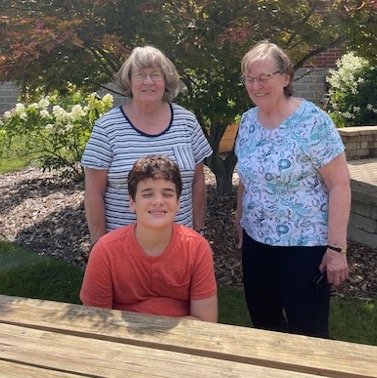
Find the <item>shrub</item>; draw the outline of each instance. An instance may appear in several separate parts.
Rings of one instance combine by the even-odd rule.
[[[79,164],[81,157],[95,120],[107,111],[113,106],[113,97],[108,94],[101,99],[95,92],[87,96],[71,85],[66,96],[54,95],[42,97],[36,102],[27,105],[20,103],[13,109],[5,113],[0,120],[0,141],[3,145],[17,153],[26,152],[34,157],[41,165],[44,170],[60,169],[64,175],[83,177],[83,171]]]
[[[362,125],[377,125],[377,92],[375,89],[375,84],[377,80],[377,71],[375,67],[371,66],[366,59],[358,57],[352,52],[342,56],[337,63],[337,69],[330,70],[327,80],[330,85],[329,96],[329,113],[332,118],[338,127]]]

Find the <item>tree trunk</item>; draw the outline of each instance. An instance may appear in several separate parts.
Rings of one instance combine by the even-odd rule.
[[[216,190],[218,194],[223,195],[229,195],[233,193],[233,188],[232,179],[234,170],[237,160],[235,155],[233,151],[231,151],[224,160],[219,154],[215,153],[212,156],[206,159],[206,164],[211,170],[215,174],[217,186]]]

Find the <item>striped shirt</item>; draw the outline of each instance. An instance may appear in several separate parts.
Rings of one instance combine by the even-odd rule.
[[[193,225],[192,192],[192,184],[196,165],[212,154],[212,150],[196,118],[193,114],[177,104],[170,104],[172,117],[169,126],[161,133],[157,135],[149,135],[138,130],[131,122],[120,107],[114,108],[99,119],[95,124],[81,161],[82,165],[86,167],[108,171],[108,183],[104,198],[105,204],[106,226],[107,232],[132,223],[136,222],[136,215],[130,211],[127,184],[127,176],[134,163],[139,158],[148,155],[166,155],[178,164],[183,182],[183,188],[180,200],[180,209],[176,216],[176,222],[189,227]]]

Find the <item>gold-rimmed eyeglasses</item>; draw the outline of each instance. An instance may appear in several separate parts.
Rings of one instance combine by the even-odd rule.
[[[144,81],[147,79],[148,75],[152,81],[155,82],[161,81],[164,80],[165,77],[163,73],[161,72],[155,72],[148,74],[147,74],[143,72],[137,72],[131,75],[133,80],[141,82]]]
[[[275,71],[275,72],[267,74],[261,74],[256,77],[246,76],[242,76],[241,79],[244,84],[249,86],[253,85],[254,81],[255,80],[260,83],[264,83],[268,81],[276,74],[281,73],[280,71]]]

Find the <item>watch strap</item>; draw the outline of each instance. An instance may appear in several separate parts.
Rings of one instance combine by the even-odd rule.
[[[335,247],[336,246],[327,245],[327,248],[335,251],[339,253],[346,254],[347,248]]]

